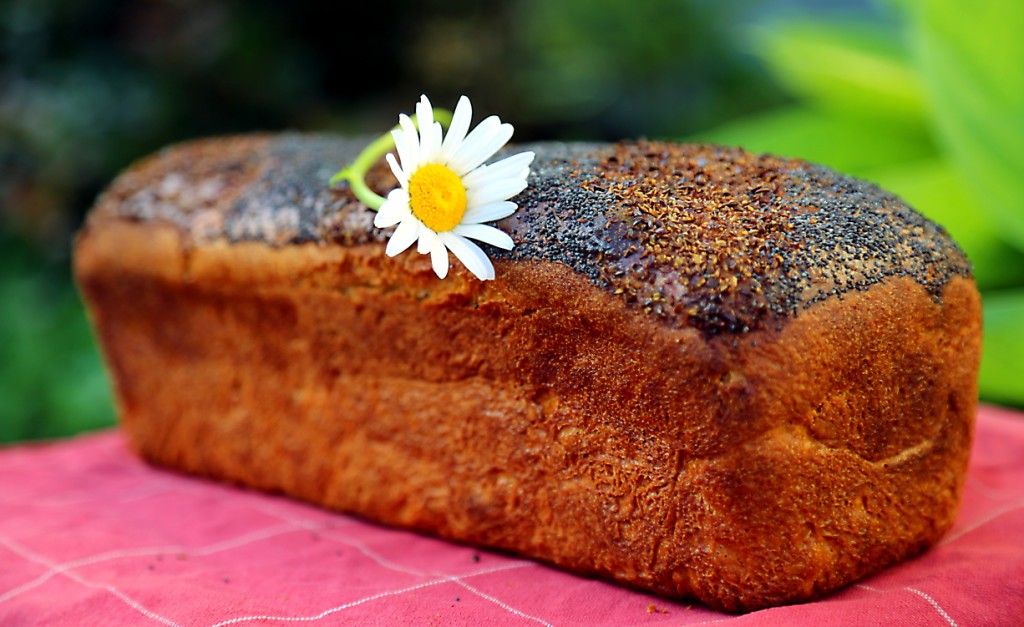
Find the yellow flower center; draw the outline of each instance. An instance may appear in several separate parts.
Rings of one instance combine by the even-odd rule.
[[[460,224],[467,207],[467,199],[466,190],[459,176],[447,167],[439,164],[429,164],[418,168],[409,181],[410,208],[413,214],[426,226],[436,232],[449,231]]]

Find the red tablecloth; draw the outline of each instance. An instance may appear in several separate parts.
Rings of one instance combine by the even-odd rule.
[[[0,450],[0,625],[284,625],[288,624],[547,625],[697,625],[720,623],[739,625],[1024,625],[1024,415],[986,407],[980,410],[975,444],[962,512],[955,527],[935,549],[816,602],[734,616],[576,576],[527,560],[373,525],[281,498],[259,494],[150,467],[128,451],[122,435],[113,431],[46,445],[23,446]]]

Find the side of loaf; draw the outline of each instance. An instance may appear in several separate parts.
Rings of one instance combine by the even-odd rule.
[[[442,282],[415,252],[389,259],[365,209],[345,190],[326,190],[323,173],[351,158],[360,142],[330,138],[282,136],[215,140],[172,148],[128,171],[105,193],[76,242],[75,270],[114,381],[122,423],[139,453],[159,464],[292,496],[374,520],[523,554],[575,571],[737,612],[813,598],[927,548],[954,523],[970,445],[980,344],[980,305],[967,262],[942,231],[878,189],[806,164],[709,147],[645,144],[617,146],[537,146],[537,167],[517,214],[500,223],[518,242],[511,254],[494,252],[497,281],[479,282],[457,264]],[[382,191],[394,184],[381,169],[374,184]]]

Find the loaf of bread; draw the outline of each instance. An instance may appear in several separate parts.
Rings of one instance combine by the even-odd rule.
[[[102,195],[76,242],[75,271],[114,381],[121,420],[135,449],[155,463],[297,498],[388,524],[521,554],[573,571],[735,612],[812,599],[925,549],[953,525],[971,444],[980,344],[980,305],[969,262],[945,232],[878,187],[808,163],[713,146],[654,143],[534,145],[537,158],[518,212],[497,224],[517,242],[513,251],[489,249],[497,279],[480,282],[455,260],[446,280],[436,278],[427,255],[384,255],[386,235],[347,188],[329,189],[328,176],[354,158],[365,142],[334,137],[285,135],[215,139],[169,148],[129,169]],[[370,184],[383,194],[396,183],[384,164],[371,171]]]

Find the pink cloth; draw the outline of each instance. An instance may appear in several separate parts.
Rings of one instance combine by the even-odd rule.
[[[150,467],[130,453],[120,432],[112,431],[47,445],[30,445],[0,450],[0,625],[284,625],[288,624],[423,625],[698,625],[714,623],[741,625],[1024,625],[1024,415],[985,406],[979,412],[976,440],[961,514],[953,531],[933,550],[815,602],[734,616],[577,576],[520,558],[381,527],[278,497],[264,495]]]

